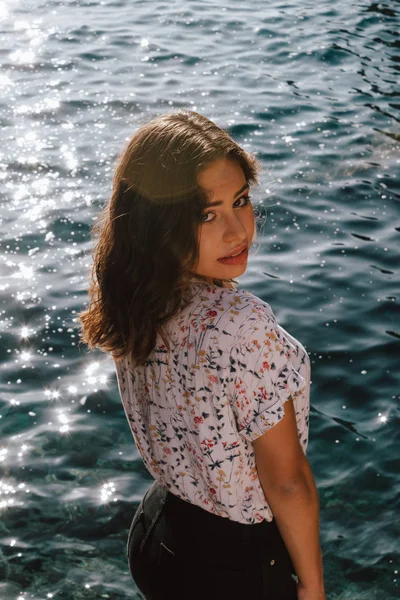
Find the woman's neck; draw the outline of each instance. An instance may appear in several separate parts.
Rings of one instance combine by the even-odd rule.
[[[196,274],[197,275],[193,275],[193,279],[196,279],[202,281],[209,284],[210,285],[215,285],[219,287],[230,289],[236,289],[236,287],[235,283],[231,280],[218,280],[208,277],[201,276]],[[218,283],[214,282],[218,281]]]

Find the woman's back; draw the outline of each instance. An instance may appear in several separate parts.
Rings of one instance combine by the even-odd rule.
[[[243,523],[254,523],[273,518],[258,477],[251,441],[278,422],[283,416],[282,404],[290,396],[294,402],[298,434],[304,454],[307,449],[310,381],[310,360],[303,346],[278,325],[270,306],[246,290],[225,289],[193,278],[190,301],[166,328],[171,347],[168,353],[160,337],[145,366],[133,366],[128,358],[115,363],[122,401],[138,449],[148,470],[157,481],[175,495],[212,513]]]

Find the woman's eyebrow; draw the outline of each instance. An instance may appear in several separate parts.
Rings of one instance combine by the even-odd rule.
[[[234,194],[234,198],[236,198],[243,192],[247,189],[249,188],[249,184],[246,182],[243,187]],[[216,202],[208,203],[207,203],[206,207],[210,207],[222,205],[224,203],[221,201],[214,201]]]

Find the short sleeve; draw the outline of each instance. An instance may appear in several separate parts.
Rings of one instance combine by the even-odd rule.
[[[277,322],[272,310],[267,303],[263,303],[262,310],[255,311],[242,323],[238,337],[230,355],[231,389],[231,402],[239,433],[249,441],[253,441],[280,421],[284,415],[283,405],[289,399],[295,396],[306,384],[304,377],[295,368],[291,356],[294,351],[294,346]]]

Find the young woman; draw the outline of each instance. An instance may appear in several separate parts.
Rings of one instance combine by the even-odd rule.
[[[305,455],[308,439],[310,360],[303,346],[279,325],[269,304],[238,286],[236,279],[246,271],[249,249],[256,236],[256,221],[249,193],[258,176],[258,163],[211,120],[194,112],[184,111],[160,116],[140,128],[130,140],[116,167],[112,197],[93,228],[98,237],[94,255],[89,308],[80,314],[83,342],[113,355],[122,402],[139,453],[154,480],[135,513],[129,533],[127,551],[131,574],[146,600],[190,600],[325,600],[322,557],[319,539],[319,503],[314,479]]]

